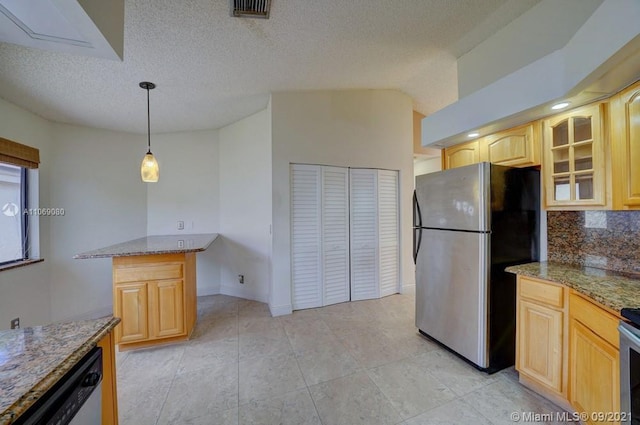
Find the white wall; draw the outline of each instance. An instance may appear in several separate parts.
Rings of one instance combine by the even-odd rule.
[[[424,158],[418,157],[413,160],[414,168],[414,177],[416,176],[434,172],[442,170],[442,161],[440,157]]]
[[[50,260],[28,266],[0,272],[0,330],[9,328],[10,320],[16,317],[20,317],[22,326],[29,326],[45,324],[51,321],[50,291],[49,276]],[[39,149],[42,163],[35,177],[40,176],[39,187],[39,205],[43,207],[50,205],[49,200],[49,179],[51,167],[47,160],[49,156],[51,126],[49,122],[33,114],[0,99],[0,137],[16,141]],[[49,257],[49,218],[43,217],[39,221],[39,243],[41,256],[46,259]],[[36,224],[34,219],[31,224]]]
[[[160,175],[158,183],[149,183],[147,187],[147,234],[152,235],[166,234],[219,233],[220,224],[219,185],[219,163],[218,130],[205,131],[171,133],[152,135],[151,139],[152,151],[159,163]],[[208,250],[197,254],[197,283],[198,295],[218,294],[220,290],[220,273],[219,258],[221,254],[221,241],[217,240]],[[144,153],[141,146],[136,158],[138,162],[137,169]],[[177,229],[177,221],[184,221],[185,228],[181,231]]]
[[[458,89],[460,99],[513,72],[563,47],[604,0],[542,0],[542,1],[498,31],[486,40],[458,59]]]
[[[51,281],[51,317],[55,321],[105,315],[112,313],[112,272],[110,259],[98,259],[72,260],[74,254],[144,236],[146,229],[146,184],[140,180],[139,165],[144,154],[146,138],[142,136],[91,128],[59,124],[52,124],[52,139],[50,156],[43,158],[53,171],[49,177],[50,193],[50,207],[65,208],[65,216],[50,218],[51,249],[46,261],[50,263]]]
[[[414,272],[411,241],[411,199],[413,187],[413,168],[412,155],[413,121],[412,98],[400,92],[391,90],[346,90],[342,91],[321,91],[273,93],[271,98],[272,118],[273,207],[272,276],[272,287],[270,297],[271,312],[274,316],[291,312],[290,223],[289,163],[308,163],[328,165],[392,169],[400,171],[401,279],[407,290],[414,284]]]
[[[230,125],[220,129],[220,232],[223,236],[223,255],[221,259],[221,293],[266,302],[268,302],[270,269],[271,179],[271,112],[269,107],[264,110]],[[240,285],[237,278],[240,274],[244,275],[245,283]]]

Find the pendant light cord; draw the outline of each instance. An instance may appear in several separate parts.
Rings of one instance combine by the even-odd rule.
[[[146,89],[147,93],[147,106],[148,112],[147,116],[148,126],[148,154],[151,154],[150,145],[150,111],[149,92],[149,88],[147,85]]]

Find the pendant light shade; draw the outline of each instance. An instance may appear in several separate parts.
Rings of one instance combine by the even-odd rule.
[[[158,163],[153,154],[149,151],[144,157],[142,161],[141,168],[141,177],[144,182],[157,182],[159,178],[159,168]]]
[[[150,119],[149,90],[154,89],[156,84],[149,82],[142,82],[138,85],[147,91],[147,113],[148,135],[148,150],[141,163],[141,177],[144,182],[157,182],[159,178],[159,168],[158,163],[151,151],[150,146]]]

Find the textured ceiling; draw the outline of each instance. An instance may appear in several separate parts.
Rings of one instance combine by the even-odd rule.
[[[153,133],[219,128],[266,107],[270,92],[288,90],[378,88],[402,90],[413,97],[416,109],[427,115],[457,100],[456,59],[540,0],[273,0],[270,20],[230,18],[228,0],[126,0],[125,8],[124,61],[118,61],[39,50],[0,42],[0,97],[52,121],[139,133],[146,132],[146,94],[137,84],[144,79],[156,83],[157,88],[151,92],[151,125]]]

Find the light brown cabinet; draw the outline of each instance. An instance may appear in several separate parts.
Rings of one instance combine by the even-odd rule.
[[[517,167],[540,165],[540,122],[535,122],[499,132],[468,142],[446,148],[444,152],[444,168],[449,169],[481,162],[490,162],[494,164]]]
[[[146,283],[136,283],[118,284],[114,286],[114,316],[121,318],[121,322],[116,329],[116,338],[119,343],[135,342],[147,339],[149,334],[148,329],[148,292]]]
[[[517,329],[516,368],[520,374],[520,378],[541,387],[549,394],[557,395],[561,398],[566,398],[567,390],[566,347],[566,303],[565,288],[557,284],[527,277],[518,276],[517,301]]]
[[[611,132],[612,140],[614,181],[613,185],[614,209],[640,209],[640,83],[639,81],[614,97],[611,102]]]
[[[520,167],[538,165],[540,164],[540,124],[537,122],[503,131],[487,136],[479,140],[479,160],[482,162],[489,162],[500,165]]]
[[[113,333],[110,332],[98,342],[97,346],[102,348],[102,359],[103,363],[101,392],[102,412],[102,424],[118,425],[118,420],[116,374],[114,339]]]
[[[618,323],[620,316],[579,293],[562,285],[519,275],[517,281],[517,301],[516,368],[520,375],[520,382],[565,408],[591,416],[594,412],[618,412],[620,407]]]
[[[116,328],[116,342],[121,350],[145,347],[162,343],[173,342],[188,339],[194,327],[197,313],[195,279],[195,253],[178,254],[150,255],[113,258],[114,295],[114,315],[121,318],[121,322]]]
[[[606,189],[606,165],[604,127],[602,123],[604,115],[604,104],[594,104],[554,116],[544,121],[543,164],[543,173],[546,205],[548,209],[584,209],[605,208],[610,204]]]
[[[577,294],[572,292],[570,296],[570,353],[569,357],[571,382],[569,392],[571,405],[579,412],[620,412],[619,358],[618,325],[619,317],[615,316]],[[587,421],[587,423],[599,423],[596,421]]]
[[[154,281],[148,283],[149,300],[149,306],[152,311],[150,315],[151,321],[150,323],[153,335],[158,338],[180,335],[183,334],[185,325],[184,314],[184,297],[183,284],[182,280],[166,280],[162,281]]]
[[[479,146],[478,141],[473,141],[456,145],[446,148],[444,154],[444,163],[445,169],[448,169],[460,167],[480,162],[479,155]]]

